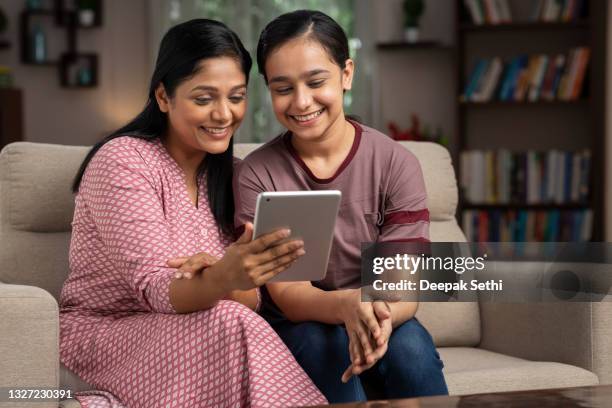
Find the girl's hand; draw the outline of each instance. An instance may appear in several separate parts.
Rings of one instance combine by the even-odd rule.
[[[189,257],[179,257],[168,260],[167,265],[172,268],[177,268],[175,275],[175,279],[179,279],[183,278],[190,279],[218,261],[218,258],[207,253],[202,252]]]
[[[243,234],[235,243],[229,246],[223,258],[209,267],[219,271],[220,283],[226,291],[239,290],[246,290],[261,286],[275,276],[289,267],[301,256],[305,254],[302,240],[294,240],[283,242],[290,234],[290,230],[282,229],[264,235],[252,241],[253,227],[252,223],[247,223]]]
[[[360,364],[369,362],[368,356],[373,352],[378,338],[381,334],[382,329],[376,316],[371,302],[361,302],[361,289],[346,290],[343,296],[340,313],[345,325],[349,339],[356,345],[360,344],[362,352],[359,356],[352,350],[353,356],[358,360]]]
[[[375,365],[377,361],[381,359],[387,351],[388,345],[388,341],[392,331],[392,325],[390,309],[386,302],[377,301],[371,304],[380,328],[378,336],[374,339],[374,349],[364,360],[360,357],[365,354],[361,342],[357,336],[349,336],[349,348],[351,352],[351,360],[352,364],[346,369],[341,379],[344,384],[354,375],[358,375]],[[355,360],[352,356],[358,356]]]

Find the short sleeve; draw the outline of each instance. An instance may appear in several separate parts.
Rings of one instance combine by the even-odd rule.
[[[380,229],[379,242],[429,242],[429,212],[427,206],[427,195],[420,165],[417,158],[410,152],[402,148],[401,151],[397,151],[390,163],[389,175],[385,197],[385,202],[383,222]]]
[[[94,224],[112,267],[119,272],[133,292],[135,297],[144,308],[153,312],[176,313],[169,300],[169,288],[173,275],[173,270],[165,266],[167,259],[171,258],[169,251],[172,247],[170,230],[164,215],[162,199],[155,189],[152,175],[146,164],[134,147],[124,146],[110,142],[98,151],[88,166],[78,193],[91,213]]]
[[[235,209],[234,224],[240,234],[245,224],[245,223],[254,221],[256,202],[259,193],[266,191],[264,185],[248,162],[242,161],[235,171],[233,183],[233,189],[235,201]]]

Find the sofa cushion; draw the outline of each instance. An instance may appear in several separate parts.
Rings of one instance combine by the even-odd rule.
[[[74,199],[71,190],[72,182],[81,163],[90,147],[84,147],[24,142],[18,142],[7,145],[0,154],[0,211],[3,223],[7,223],[15,230],[38,232],[62,232],[69,231],[74,209]]]
[[[71,390],[73,392],[86,391],[90,390],[94,390],[95,388],[91,386],[81,379],[74,373],[65,366],[64,364],[60,363],[60,388],[67,389]]]
[[[459,395],[522,390],[598,385],[599,381],[597,376],[593,373],[584,369],[570,365],[551,362],[530,361],[476,348],[464,347],[444,347],[438,349],[445,366],[444,372],[450,395]]]

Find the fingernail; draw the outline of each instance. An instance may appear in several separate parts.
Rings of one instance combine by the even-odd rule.
[[[290,236],[291,232],[291,230],[289,229],[285,229],[282,231],[282,235],[285,237],[286,237]]]
[[[177,279],[181,279],[182,275],[180,272],[176,272],[174,276],[176,280]]]
[[[306,253],[305,250],[301,249],[297,251],[297,254],[300,256],[304,255]]]
[[[192,278],[192,274],[188,272],[183,275],[188,279],[191,279]]]

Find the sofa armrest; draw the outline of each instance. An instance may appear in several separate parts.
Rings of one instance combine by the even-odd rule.
[[[59,388],[59,314],[57,302],[53,296],[44,290],[36,287],[0,283],[0,357],[0,387],[15,388]],[[47,404],[37,403],[36,407],[42,407]],[[57,402],[49,405],[57,407]]]
[[[591,303],[587,302],[525,303],[492,303],[480,302],[482,340],[479,347],[484,349],[531,360],[557,362],[578,366],[595,373],[598,377],[601,384],[612,384],[612,302]]]

